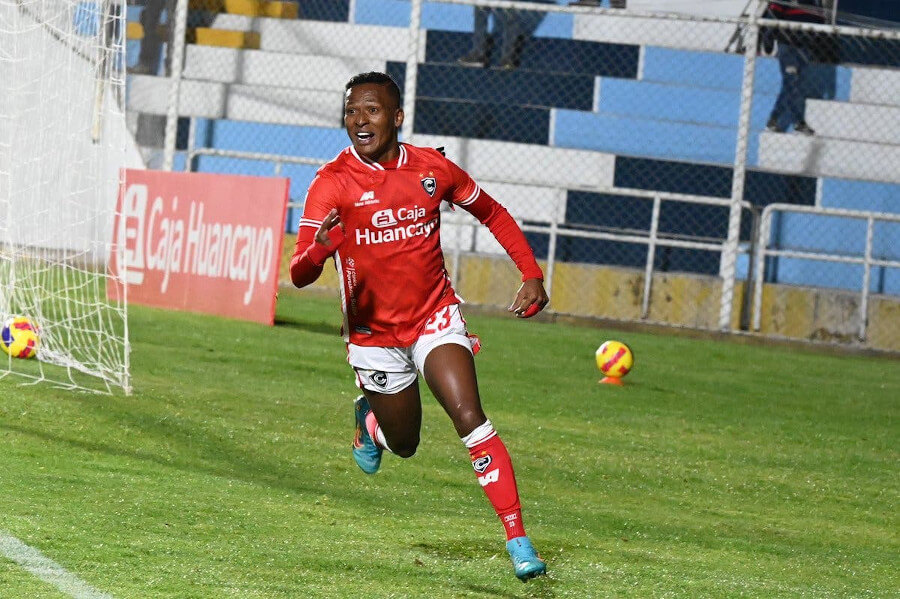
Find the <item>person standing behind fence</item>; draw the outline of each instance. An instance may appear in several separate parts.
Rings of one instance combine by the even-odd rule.
[[[536,29],[547,13],[543,11],[525,11],[513,9],[502,9],[474,6],[474,20],[472,46],[470,52],[459,58],[458,62],[462,65],[484,67],[490,63],[493,52],[499,42],[500,56],[497,64],[501,69],[510,70],[518,67],[523,49],[526,42]],[[555,0],[523,0],[529,2],[553,4]],[[493,27],[491,35],[488,34],[488,18],[492,17]]]
[[[172,0],[146,0],[139,19],[143,29],[143,37],[141,41],[138,61],[129,71],[134,74],[145,74],[158,75],[161,58],[161,53],[166,43],[166,65],[165,74],[168,75],[170,64],[170,50],[168,46],[171,41],[172,25],[176,2]],[[162,25],[162,19],[164,11],[166,15],[166,24]]]
[[[811,63],[816,61],[836,62],[834,38],[813,32],[785,29],[777,29],[765,33],[769,43],[777,43],[776,53],[783,83],[766,126],[767,131],[784,132],[792,126],[795,132],[812,136],[815,132],[807,123],[805,117],[806,100],[810,98],[826,98],[834,95],[834,66],[823,69],[815,69]],[[826,9],[821,0],[798,0],[794,2],[769,2],[766,17],[795,22],[826,23]]]

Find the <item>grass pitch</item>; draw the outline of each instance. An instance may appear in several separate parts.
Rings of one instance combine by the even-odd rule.
[[[523,585],[512,576],[499,522],[484,497],[449,420],[424,389],[423,442],[410,461],[387,456],[377,476],[363,476],[350,457],[355,388],[338,332],[340,317],[336,299],[282,292],[276,327],[132,307],[134,395],[105,397],[0,380],[0,530],[25,542],[99,590],[119,598],[347,598],[355,596],[411,598],[764,597],[898,597],[898,539],[900,361],[882,358],[819,355],[802,351],[469,315],[469,324],[486,345],[477,362],[484,407],[513,454],[528,532],[548,563],[550,575]],[[636,366],[623,389],[599,385],[592,353],[606,337],[626,341],[636,353]],[[67,597],[0,556],[0,598]]]

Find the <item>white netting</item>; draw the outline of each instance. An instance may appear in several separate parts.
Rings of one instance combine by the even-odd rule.
[[[23,314],[33,319],[42,330],[38,361],[2,357],[2,377],[12,373],[74,387],[109,391],[113,385],[129,389],[126,305],[123,297],[107,298],[107,284],[113,275],[107,271],[117,190],[128,147],[121,102],[123,87],[121,68],[123,19],[116,4],[71,0],[0,0],[0,318]]]

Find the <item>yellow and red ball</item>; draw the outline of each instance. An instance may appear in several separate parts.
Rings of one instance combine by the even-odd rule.
[[[633,368],[634,362],[634,357],[632,352],[628,346],[618,341],[610,340],[603,343],[596,351],[596,362],[598,368],[604,376],[618,378],[624,377]]]
[[[30,318],[20,316],[11,318],[5,321],[0,332],[0,348],[12,357],[25,359],[35,357],[40,341],[38,328]]]

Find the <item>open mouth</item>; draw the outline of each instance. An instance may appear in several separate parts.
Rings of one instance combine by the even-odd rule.
[[[361,145],[366,145],[372,141],[375,137],[374,133],[368,132],[356,132],[356,138]]]

